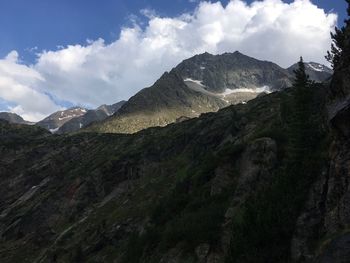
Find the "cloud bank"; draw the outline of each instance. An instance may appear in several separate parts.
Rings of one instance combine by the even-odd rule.
[[[130,27],[122,28],[118,39],[111,43],[105,43],[103,39],[88,42],[83,45],[71,45],[57,50],[40,52],[35,64],[28,66],[21,64],[15,51],[0,61],[0,98],[15,104],[11,110],[30,120],[37,120],[48,113],[60,108],[46,94],[50,94],[59,99],[82,105],[94,107],[104,103],[114,103],[123,99],[127,99],[141,89],[152,84],[164,71],[169,70],[184,59],[205,51],[215,54],[227,52],[239,51],[255,58],[272,61],[284,67],[290,66],[302,55],[305,60],[325,63],[324,56],[331,43],[329,32],[336,26],[337,14],[327,13],[308,0],[296,0],[292,3],[288,4],[280,0],[272,0],[256,1],[249,5],[241,0],[232,0],[225,7],[219,2],[199,2],[193,13],[186,13],[177,17],[160,17],[152,10],[142,10],[142,14],[146,16],[148,23],[144,28],[136,22]]]
[[[12,51],[5,58],[0,60],[0,98],[5,101],[10,102],[7,110],[21,115],[24,119],[31,120],[38,120],[59,109],[60,107],[53,102],[46,94],[36,89],[40,82],[43,82],[44,80],[40,73],[34,69],[21,64],[18,58],[18,54],[16,51]]]

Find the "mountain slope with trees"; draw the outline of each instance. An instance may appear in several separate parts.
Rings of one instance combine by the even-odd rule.
[[[311,82],[306,72],[304,62],[300,61],[290,88],[253,99],[245,104],[231,105],[216,112],[203,114],[199,117],[163,127],[149,128],[133,134],[80,133],[73,135],[53,135],[41,127],[15,124],[0,119],[0,262],[107,262],[130,263],[153,262],[173,263],[256,262],[320,262],[345,263],[350,259],[350,186],[350,143],[350,99],[350,20],[333,35],[334,44],[328,56],[335,69],[330,85]],[[181,77],[175,74],[170,77],[188,91]],[[159,84],[170,79],[166,76]],[[163,104],[150,105],[156,107]]]
[[[298,123],[291,111],[283,111],[290,103],[294,103],[295,92],[292,88],[284,91],[260,97],[247,103],[228,107],[215,113],[204,114],[200,117],[162,128],[151,128],[132,135],[95,134],[91,133],[68,136],[51,135],[38,127],[14,126],[2,121],[0,129],[1,182],[0,187],[3,194],[0,201],[0,254],[3,262],[136,262],[223,262],[227,260],[242,262],[264,262],[269,257],[273,263],[290,258],[288,251],[296,219],[307,197],[306,193],[310,186],[310,180],[303,180],[301,175],[296,178],[284,173],[284,168],[294,162],[293,151],[299,153],[299,145],[288,138],[292,135],[297,137],[293,123]],[[323,108],[325,88],[319,85],[310,89],[310,111],[317,117]],[[315,118],[311,131],[322,142],[326,137],[322,118]],[[323,149],[310,143],[306,149],[313,149],[315,156],[322,155]],[[260,213],[260,222],[250,215]],[[237,252],[234,243],[239,241],[241,249]],[[281,215],[278,222],[274,217],[276,212]],[[318,170],[313,172],[322,174],[323,164]],[[270,238],[274,238],[276,243],[271,243]],[[305,189],[301,194],[299,187]],[[323,159],[317,159],[324,164]]]

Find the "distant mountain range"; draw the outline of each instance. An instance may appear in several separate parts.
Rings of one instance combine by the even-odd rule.
[[[293,71],[295,66],[285,69],[271,62],[258,60],[247,56],[239,52],[212,55],[207,53],[195,56],[182,62],[168,73],[166,73],[153,85],[140,91],[126,102],[116,114],[101,122],[95,123],[85,131],[121,133],[133,133],[148,127],[163,126],[184,119],[196,117],[203,113],[214,111],[232,104],[244,103],[260,95],[283,89],[291,85],[294,76]],[[314,81],[323,81],[331,76],[331,70],[324,66],[316,63],[307,63],[308,74]]]
[[[35,124],[37,125],[52,132],[57,132],[59,128],[67,122],[75,118],[79,117],[83,115],[87,112],[87,109],[79,107],[74,107],[69,109],[55,112],[37,123]]]
[[[83,115],[75,117],[69,120],[62,125],[61,125],[57,131],[59,134],[72,132],[77,131],[82,128],[94,122],[98,122],[103,120],[112,115],[117,111],[119,110],[121,106],[125,103],[125,101],[121,101],[112,105],[103,105],[93,110],[87,110]]]
[[[216,111],[232,104],[244,103],[259,96],[291,86],[297,64],[285,69],[272,62],[258,60],[238,52],[213,55],[204,53],[185,60],[169,72],[164,73],[153,85],[138,92],[126,102],[122,101],[112,105],[103,105],[96,109],[92,110],[76,107],[54,113],[36,124],[54,133],[68,133],[80,130],[98,132],[127,133],[133,133],[149,127],[162,126],[196,117],[203,113]],[[311,62],[305,64],[307,73],[313,81],[322,82],[331,77],[332,70],[321,64]],[[16,114],[3,113],[0,118],[16,123],[29,124]]]
[[[125,101],[121,101],[112,105],[102,105],[98,108],[89,110],[84,108],[78,107],[69,108],[69,109],[61,111],[57,111],[41,121],[35,124],[54,133],[60,134],[74,132],[94,122],[98,122],[103,120],[112,115],[121,108]]]

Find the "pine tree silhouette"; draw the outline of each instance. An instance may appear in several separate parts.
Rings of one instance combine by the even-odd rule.
[[[349,66],[350,64],[350,18],[344,20],[345,25],[340,28],[335,27],[335,33],[331,33],[332,43],[331,47],[331,51],[327,51],[326,59],[332,64],[333,69],[336,69]],[[350,0],[345,0],[348,4],[347,13],[350,17]]]

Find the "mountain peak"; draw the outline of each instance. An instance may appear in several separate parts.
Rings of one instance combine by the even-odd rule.
[[[212,55],[206,53],[192,57],[180,63],[176,68],[177,72],[181,75],[183,79],[191,79],[202,83],[208,91],[219,93],[225,92],[227,88],[231,90],[246,88],[260,88],[268,85],[273,90],[277,90],[282,88],[291,84],[290,80],[292,79],[291,75],[286,70],[271,62],[263,61],[245,55],[238,51],[233,52],[235,53],[225,53],[218,55]],[[282,85],[281,83],[286,83]]]
[[[144,89],[136,94],[113,116],[102,123],[87,128],[91,131],[96,131],[126,133],[132,133],[148,127],[157,126],[164,126],[174,122],[181,117],[194,118],[205,112],[212,112],[232,104],[243,103],[256,97],[263,92],[281,89],[291,84],[292,77],[286,70],[271,62],[262,61],[249,57],[237,51],[233,53],[226,53],[219,55],[213,55],[206,52],[192,57],[183,61],[169,72],[165,72],[152,86]]]
[[[79,106],[75,106],[68,109],[55,112],[44,119],[37,123],[37,125],[48,130],[52,132],[56,132],[62,125],[72,119],[83,115],[86,114],[87,111],[88,110]]]
[[[111,105],[107,105],[105,104],[100,106],[96,109],[89,110],[84,114],[80,116],[75,117],[68,121],[63,124],[56,132],[60,134],[64,133],[75,132],[89,125],[94,122],[99,122],[104,120],[110,116],[114,114],[124,105],[125,101],[121,101]]]

